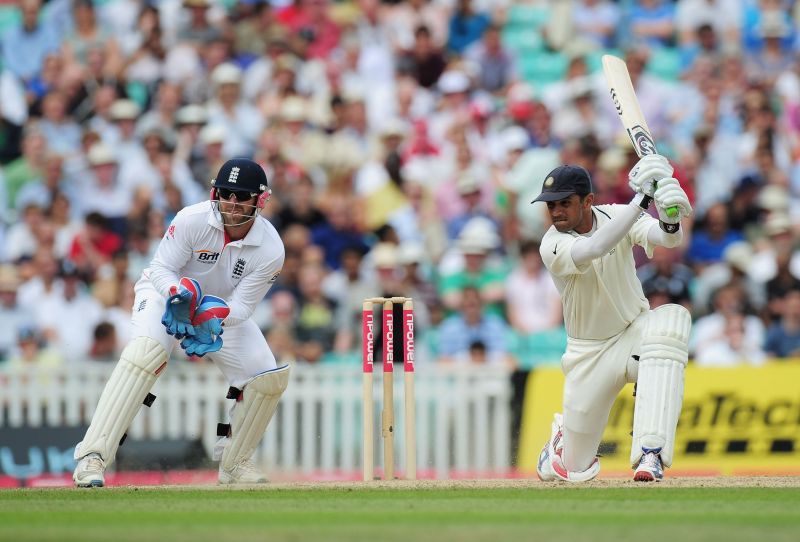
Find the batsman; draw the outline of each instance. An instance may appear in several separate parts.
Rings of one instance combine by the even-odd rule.
[[[691,316],[683,306],[670,303],[651,310],[636,274],[632,248],[639,244],[651,258],[655,246],[674,248],[682,243],[681,219],[693,212],[686,194],[672,174],[673,169],[665,157],[657,154],[642,157],[629,174],[629,185],[635,194],[628,205],[594,205],[594,195],[589,172],[578,166],[562,165],[548,174],[536,202],[546,202],[552,224],[542,240],[540,253],[561,295],[568,342],[561,364],[565,377],[562,414],[555,414],[550,438],[539,455],[537,471],[540,480],[579,482],[594,479],[601,470],[597,453],[613,402],[626,383],[636,383],[636,392],[632,443],[630,459],[636,481],[657,481],[663,478],[663,469],[672,465],[676,428],[683,400],[684,370],[687,363]],[[654,203],[659,219],[644,212]]]
[[[150,406],[156,397],[149,392],[165,369],[172,350],[178,343],[190,355],[207,356],[222,372],[230,384],[228,398],[235,400],[229,425],[224,426],[214,459],[220,459],[219,482],[223,484],[266,482],[265,478],[255,467],[251,458],[288,384],[289,366],[277,367],[275,358],[258,326],[250,317],[276,279],[284,263],[284,246],[276,230],[260,213],[271,194],[265,173],[260,165],[248,159],[234,158],[224,163],[212,183],[210,200],[186,207],[177,214],[160,242],[153,260],[135,285],[135,297],[132,313],[133,339],[127,344],[104,389],[85,436],[75,449],[76,466],[73,477],[77,487],[102,487],[105,483],[105,470],[112,463],[130,425],[143,403]]]

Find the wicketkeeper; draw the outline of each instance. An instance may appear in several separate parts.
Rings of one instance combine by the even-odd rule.
[[[103,392],[84,439],[76,446],[75,457],[78,462],[72,478],[78,487],[104,486],[104,470],[111,464],[130,424],[143,403],[150,405],[155,397],[149,392],[167,364],[171,351],[179,341],[188,354],[207,357],[219,367],[231,386],[228,397],[235,400],[229,427],[217,447],[221,452],[219,483],[265,483],[265,478],[254,466],[251,457],[277,407],[278,402],[288,383],[289,366],[279,367],[260,329],[250,317],[280,273],[284,260],[284,247],[276,229],[259,214],[271,195],[264,170],[256,162],[236,157],[223,164],[212,184],[210,200],[184,208],[175,217],[160,243],[154,258],[135,285],[135,299],[132,312],[133,338],[125,348]]]
[[[631,458],[635,481],[651,481],[663,478],[663,468],[672,464],[676,427],[683,400],[684,372],[691,321],[689,312],[681,305],[669,304],[651,310],[635,271],[632,247],[639,244],[651,257],[654,246],[677,247],[683,239],[680,220],[692,212],[688,197],[672,175],[673,169],[664,157],[654,154],[641,159],[629,174],[629,184],[635,195],[628,205],[595,205],[590,175],[582,167],[563,165],[549,173],[536,200],[546,202],[553,226],[546,232],[539,251],[561,294],[568,341],[561,363],[565,376],[563,415],[556,413],[551,436],[539,456],[537,471],[541,480],[589,481],[599,474],[598,448],[615,398],[627,382],[637,383]],[[653,201],[659,214],[657,220],[644,212]]]

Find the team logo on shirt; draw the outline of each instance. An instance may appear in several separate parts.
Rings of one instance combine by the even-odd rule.
[[[197,261],[203,263],[211,264],[216,263],[219,257],[219,253],[204,249],[193,251],[197,256]]]
[[[240,258],[239,258],[235,264],[233,270],[232,274],[232,278],[241,278],[243,274],[245,265],[246,265],[246,261]]]

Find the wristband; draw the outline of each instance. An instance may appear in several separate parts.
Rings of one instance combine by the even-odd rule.
[[[669,234],[673,234],[677,233],[680,228],[680,222],[674,223],[668,223],[663,221],[659,221],[660,226],[663,231]]]
[[[653,198],[642,193],[636,193],[631,202],[639,207],[644,210],[647,210],[650,204],[653,200]]]

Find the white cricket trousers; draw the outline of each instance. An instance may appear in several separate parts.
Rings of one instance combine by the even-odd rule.
[[[638,375],[638,364],[632,357],[639,352],[645,322],[651,311],[641,313],[624,331],[606,340],[588,340],[568,338],[567,348],[561,362],[565,378],[563,403],[564,429],[564,461],[568,470],[578,472],[587,469],[594,460],[615,399],[626,383],[635,382]]]

